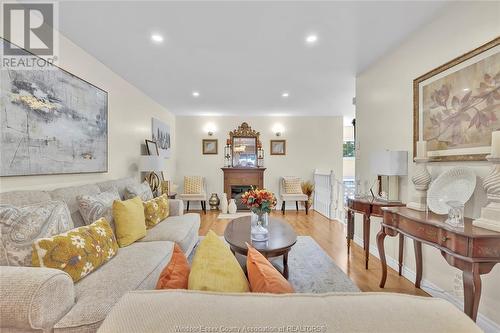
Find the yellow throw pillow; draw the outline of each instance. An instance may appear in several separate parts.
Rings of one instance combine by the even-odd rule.
[[[132,199],[121,201],[116,200],[113,204],[113,214],[117,240],[120,247],[124,247],[129,245],[146,235],[146,228],[144,210],[142,201],[138,196]]]
[[[143,202],[145,218],[146,225],[147,229],[154,227],[157,224],[165,219],[169,216],[169,201],[168,196],[165,194],[153,199]]]
[[[241,267],[235,257],[231,252],[228,247],[213,231],[209,231],[206,237],[200,243],[194,256],[189,277],[188,289],[195,290],[225,292],[249,292],[249,287],[248,281]]]
[[[301,182],[300,178],[294,177],[287,177],[289,178],[284,178],[284,189],[286,194],[302,194]]]
[[[76,282],[107,262],[116,255],[118,249],[118,245],[114,234],[109,224],[104,217],[87,226],[83,226],[49,238],[42,238],[35,240],[32,246],[32,265],[38,267],[45,267],[59,269],[64,271],[70,275],[74,282]]]
[[[202,193],[203,178],[200,176],[185,176],[184,179],[184,193],[187,194],[198,194]]]

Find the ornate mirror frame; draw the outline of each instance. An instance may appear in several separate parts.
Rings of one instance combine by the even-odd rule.
[[[260,132],[258,132],[254,130],[245,122],[243,122],[238,128],[234,130],[229,132],[230,141],[231,145],[231,155],[233,159],[234,157],[234,138],[255,138],[256,141],[255,152],[256,161],[258,157],[257,152],[258,148],[261,146],[260,137]]]

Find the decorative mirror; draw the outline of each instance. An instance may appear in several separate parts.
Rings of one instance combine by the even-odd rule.
[[[245,121],[237,128],[229,133],[230,137],[231,148],[233,167],[258,167],[258,148],[260,145],[259,137],[260,133],[253,130]]]

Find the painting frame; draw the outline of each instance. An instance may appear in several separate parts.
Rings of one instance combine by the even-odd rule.
[[[203,139],[202,142],[202,154],[205,155],[217,155],[218,153],[218,139]],[[214,145],[212,149],[209,148],[211,147],[207,146],[211,144],[215,144]]]
[[[486,52],[492,50],[500,45],[500,37],[498,37],[480,46],[475,49],[455,58],[448,62],[420,76],[413,81],[413,157],[415,158],[417,154],[417,142],[419,141],[423,125],[423,115],[420,111],[423,106],[421,102],[420,90],[424,82],[446,71],[451,70],[455,67],[459,66],[464,63],[482,55]],[[429,156],[429,162],[443,162],[466,161],[485,161],[488,153],[484,152],[485,153],[440,155],[434,156]],[[474,65],[487,58],[484,58],[477,61],[468,66]],[[457,70],[457,72],[466,68],[466,67]],[[442,78],[455,74],[452,73]]]
[[[286,155],[286,140],[282,139],[280,140],[270,140],[270,155],[275,155],[282,156]],[[277,150],[276,149],[277,146],[275,145],[281,145],[281,149]]]
[[[145,140],[146,151],[148,155],[160,156],[158,146],[156,142],[152,140],[146,139]],[[161,171],[161,180],[164,181],[165,179],[163,171]]]
[[[109,95],[108,91],[74,74],[55,64],[51,63],[50,65],[54,70],[58,70],[72,78],[80,81],[97,90],[101,91],[105,95],[103,107],[105,111],[106,122],[105,131],[105,150],[104,163],[105,167],[101,170],[91,171],[80,171],[58,172],[44,173],[46,172],[37,173],[11,174],[5,175],[0,172],[0,178],[34,176],[54,176],[61,175],[84,174],[109,173]],[[21,47],[7,39],[1,36],[0,37],[0,44],[8,43],[20,49],[27,56],[32,56],[37,58],[47,64],[47,60]]]

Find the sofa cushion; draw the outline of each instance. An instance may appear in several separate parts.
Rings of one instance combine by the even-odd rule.
[[[60,200],[65,202],[68,206],[75,227],[79,227],[85,225],[83,218],[79,211],[79,205],[77,200],[77,196],[82,195],[92,195],[100,193],[101,191],[97,185],[93,184],[86,184],[88,185],[74,186],[61,188],[48,192],[53,200]]]
[[[72,229],[73,225],[67,205],[61,201],[48,201],[44,202],[17,207],[5,204],[0,204],[0,265],[21,266],[32,266],[32,245],[33,241],[39,238],[49,237]]]
[[[43,202],[50,201],[51,197],[49,193],[45,191],[13,191],[9,192],[0,193],[0,204],[7,204],[15,206],[21,206],[33,204]]]
[[[154,289],[161,272],[171,259],[174,244],[170,242],[144,242],[142,243],[135,243],[127,247],[119,249],[115,258],[85,278],[75,284],[76,303],[73,307],[55,326],[55,331],[74,332],[95,331],[113,306],[126,292],[138,289]]]
[[[152,228],[147,230],[146,236],[138,241],[140,242],[161,241],[171,241],[177,243],[187,256],[188,255],[198,240],[198,232],[200,225],[200,214],[190,213],[179,216],[172,216],[168,218]]]
[[[138,196],[142,199],[140,200],[147,201],[153,199],[153,194],[149,185],[145,180],[143,183],[130,185],[126,187],[125,192],[125,199],[131,199]]]
[[[70,275],[75,282],[85,277],[110,260],[115,256],[118,249],[118,244],[109,223],[103,218],[102,218],[88,226],[84,226],[70,230],[64,233],[56,235],[50,238],[45,238],[37,239],[33,244],[33,266],[45,267],[63,270]]]
[[[90,225],[97,220],[104,217],[114,230],[114,224],[112,210],[112,205],[115,200],[121,200],[121,199],[116,189],[111,189],[111,190],[92,195],[81,195],[77,196],[77,200],[79,205],[79,211],[82,216],[84,221],[86,225]]]
[[[126,187],[131,185],[138,184],[138,180],[136,178],[129,177],[113,180],[102,182],[96,184],[100,189],[102,191],[108,191],[113,189],[117,190],[122,200],[126,199],[125,198],[125,191]]]
[[[146,235],[146,228],[144,210],[142,201],[138,196],[132,199],[121,201],[114,201],[112,210],[115,221],[116,238],[120,247],[126,247]]]
[[[156,285],[156,289],[187,289],[190,270],[190,267],[186,257],[179,245],[175,244],[174,249],[171,260],[167,266],[163,270],[160,275],[159,279]]]
[[[148,229],[153,227],[163,220],[169,216],[169,200],[168,195],[164,194],[160,196],[151,200],[145,201],[143,202],[146,225]]]

